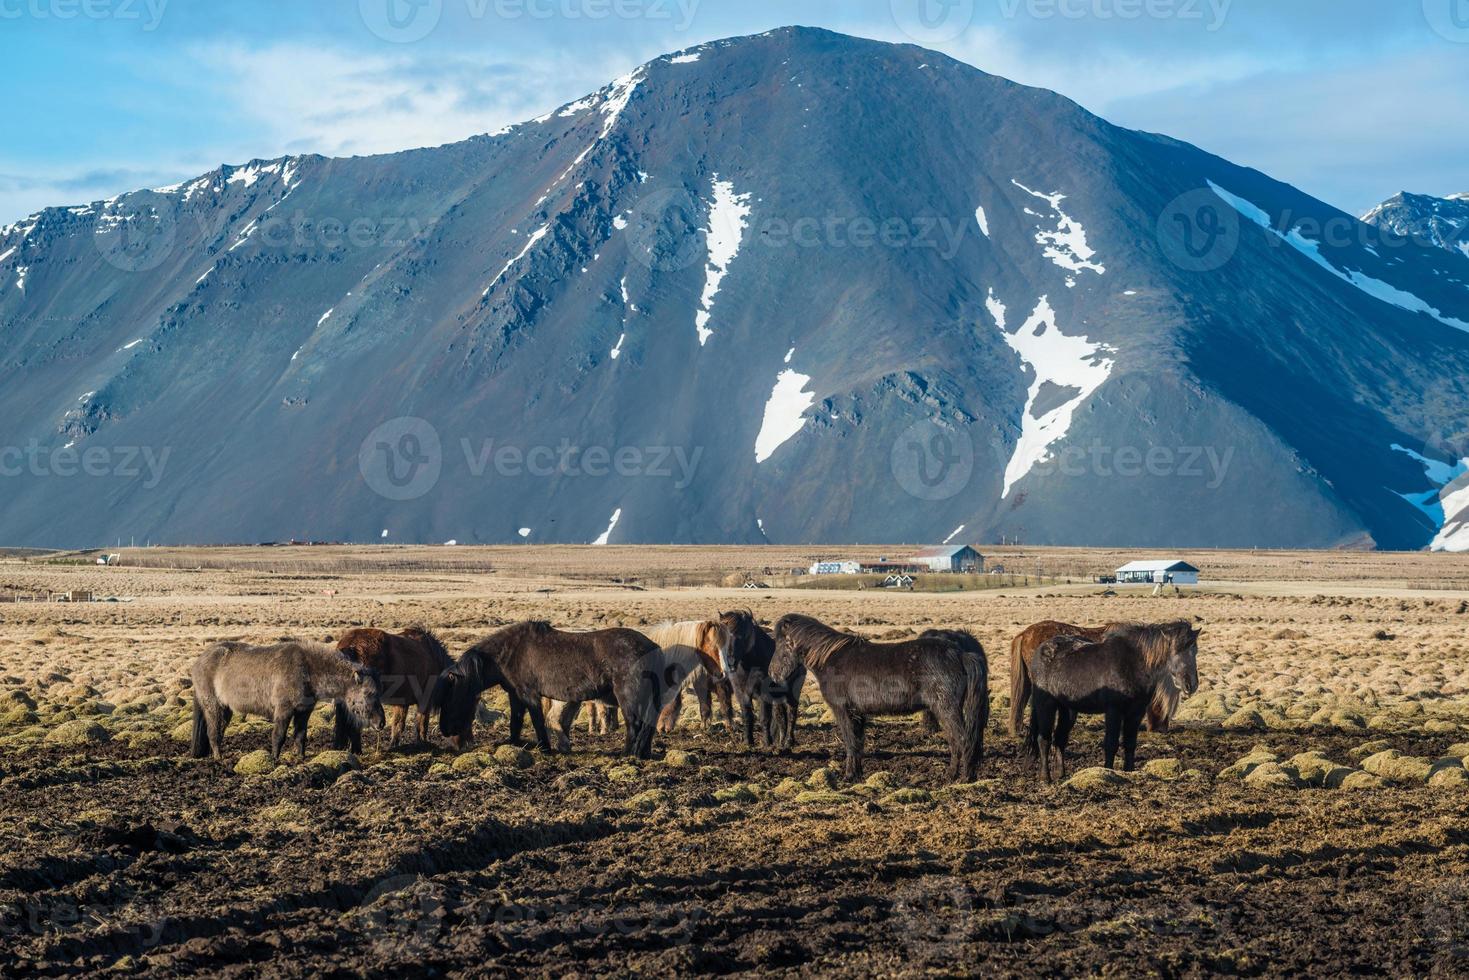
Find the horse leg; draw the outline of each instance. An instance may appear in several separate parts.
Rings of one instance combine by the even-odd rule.
[[[950,759],[948,774],[948,782],[960,782],[964,774],[965,754],[964,736],[965,732],[962,708],[956,704],[944,706],[941,710],[925,709],[924,716],[931,723],[934,730],[942,734],[948,744]]]
[[[407,705],[392,705],[393,715],[390,724],[390,734],[388,746],[389,750],[397,746],[406,727],[409,709]]]
[[[222,744],[222,736],[229,722],[230,710],[222,704],[216,701],[206,707],[204,713],[207,732],[213,758],[217,761],[223,761]]]
[[[1056,706],[1048,694],[1036,688],[1031,699],[1031,731],[1028,737],[1035,749],[1034,756],[1037,766],[1041,769],[1046,782],[1050,783],[1053,778],[1051,757],[1056,717]]]
[[[571,743],[570,734],[574,729],[575,722],[582,708],[582,702],[564,702],[557,717],[558,737],[558,750],[565,753],[571,753]],[[592,708],[595,718],[597,703],[593,701]]]
[[[304,761],[306,753],[309,720],[312,713],[310,709],[304,709],[296,712],[293,718],[295,739],[298,757]]]
[[[1105,763],[1107,769],[1113,769],[1119,744],[1123,719],[1121,710],[1114,706],[1110,706],[1106,709],[1104,745]]]
[[[533,699],[525,704],[529,713],[536,737],[538,747],[544,754],[553,752],[546,726],[544,713],[539,699]]]
[[[273,726],[271,744],[271,756],[274,761],[278,761],[287,736],[289,727],[294,717],[295,712],[285,707],[277,707],[273,713]]]
[[[835,726],[845,750],[844,776],[848,782],[857,782],[861,769],[859,758],[860,750],[853,720],[845,706],[833,704],[831,709]]]
[[[1054,742],[1059,765],[1061,778],[1065,778],[1067,770],[1066,763],[1066,757],[1070,735],[1078,717],[1078,712],[1068,709],[1060,709],[1058,713],[1054,737]]]
[[[705,671],[701,673],[694,683],[695,693],[697,698],[701,724],[706,734],[711,730],[713,722],[713,682]]]
[[[657,722],[657,730],[666,734],[675,730],[677,722],[682,710],[682,693],[680,690],[659,714]]]
[[[509,698],[510,717],[509,722],[509,744],[517,746],[521,745],[526,708],[525,703],[516,695],[510,693]]]
[[[1140,713],[1128,712],[1122,721],[1122,731],[1124,758],[1124,772],[1130,772],[1134,771],[1137,741],[1139,729],[1145,709]]]
[[[602,734],[610,734],[617,729],[620,723],[619,717],[620,711],[619,707],[612,705],[602,705]]]

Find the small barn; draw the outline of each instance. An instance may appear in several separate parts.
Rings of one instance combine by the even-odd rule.
[[[1188,563],[1180,560],[1156,559],[1131,562],[1117,569],[1116,577],[1119,584],[1197,585],[1199,580],[1199,569]]]
[[[954,545],[923,549],[908,559],[908,563],[933,572],[980,573],[984,571],[984,557],[974,547],[967,545]]]

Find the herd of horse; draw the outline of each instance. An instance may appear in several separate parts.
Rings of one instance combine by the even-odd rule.
[[[297,640],[262,647],[227,641],[210,646],[193,665],[192,755],[222,759],[224,732],[234,714],[260,715],[273,723],[270,753],[278,760],[294,725],[295,746],[304,758],[308,718],[319,703],[335,703],[334,747],[360,752],[363,727],[386,728],[390,750],[402,739],[410,710],[416,712],[416,737],[426,742],[435,712],[440,732],[459,752],[471,746],[484,692],[503,689],[509,704],[509,741],[519,745],[527,715],[542,752],[567,751],[582,706],[591,705],[590,729],[605,734],[622,722],[625,755],[651,759],[655,734],[675,730],[685,688],[697,695],[702,725],[711,728],[716,698],[732,731],[752,750],[758,733],[771,750],[788,753],[795,745],[800,695],[809,675],[815,678],[845,752],[844,777],[861,780],[867,724],[874,717],[917,714],[948,743],[947,780],[972,783],[978,776],[989,719],[989,670],[984,648],[969,631],[934,629],[900,642],[878,642],[828,626],[806,615],[785,615],[769,630],[748,610],[735,610],[705,621],[669,623],[642,632],[624,628],[569,633],[537,620],[503,627],[453,659],[431,631],[414,627],[397,634],[369,628],[350,629],[334,645]],[[1068,740],[1079,713],[1105,716],[1104,763],[1112,769],[1120,746],[1125,770],[1133,769],[1139,728],[1165,731],[1181,699],[1196,692],[1199,630],[1184,621],[1158,624],[1114,623],[1095,628],[1050,621],[1029,626],[1011,642],[1010,726],[1048,782],[1064,763]],[[1022,731],[1026,705],[1032,710],[1028,731]]]

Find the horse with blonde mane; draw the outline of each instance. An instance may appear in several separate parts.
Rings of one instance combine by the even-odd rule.
[[[1029,744],[1031,754],[1042,760],[1045,780],[1052,779],[1052,753],[1058,757],[1064,777],[1066,745],[1079,713],[1105,715],[1104,755],[1107,769],[1113,768],[1119,744],[1124,752],[1124,771],[1133,771],[1139,727],[1160,682],[1171,674],[1191,696],[1198,688],[1197,643],[1201,632],[1185,621],[1156,625],[1117,626],[1095,642],[1076,636],[1058,636],[1044,642],[1031,658],[1032,693]]]
[[[1009,718],[1009,731],[1012,736],[1020,736],[1026,706],[1031,696],[1030,662],[1035,652],[1043,643],[1057,636],[1076,636],[1091,642],[1099,641],[1110,631],[1131,624],[1117,622],[1098,627],[1087,627],[1055,621],[1042,621],[1028,627],[1015,637],[1011,644],[1010,671],[1011,696]],[[1161,679],[1147,708],[1146,721],[1149,731],[1166,733],[1182,698],[1177,679],[1168,674]]]
[[[665,622],[645,630],[644,634],[660,647],[660,655],[643,663],[643,669],[657,675],[660,695],[656,724],[660,732],[672,731],[672,720],[683,687],[700,672],[715,682],[723,680],[731,655],[732,636],[729,630],[717,620]],[[561,702],[547,698],[544,703],[545,712],[555,720],[559,747],[564,751],[570,751],[570,736],[583,702]]]

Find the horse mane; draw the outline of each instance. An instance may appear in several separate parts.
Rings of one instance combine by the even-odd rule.
[[[813,618],[796,614],[792,614],[782,618],[777,627],[778,636],[786,642],[808,668],[818,670],[825,667],[833,657],[845,651],[852,646],[866,642],[862,637],[834,629]]]
[[[1181,634],[1191,634],[1192,626],[1186,620],[1159,624],[1119,624],[1108,630],[1107,637],[1125,638],[1141,652],[1146,668],[1151,671],[1159,670],[1166,665],[1170,657],[1179,644]]]
[[[424,627],[415,625],[405,628],[402,635],[418,641],[428,650],[433,657],[439,661],[442,666],[446,666],[452,662],[452,658],[444,645],[433,632]]]
[[[651,627],[645,631],[645,635],[665,650],[678,645],[685,645],[698,650],[709,624],[707,621],[670,621]]]
[[[354,628],[343,634],[336,644],[336,649],[350,659],[365,665],[381,664],[386,654],[389,638],[387,632],[374,628]]]
[[[313,675],[344,677],[349,674],[354,674],[365,666],[350,659],[343,651],[329,645],[309,640],[297,639],[283,645],[287,648],[294,647],[302,653],[308,672]]]

